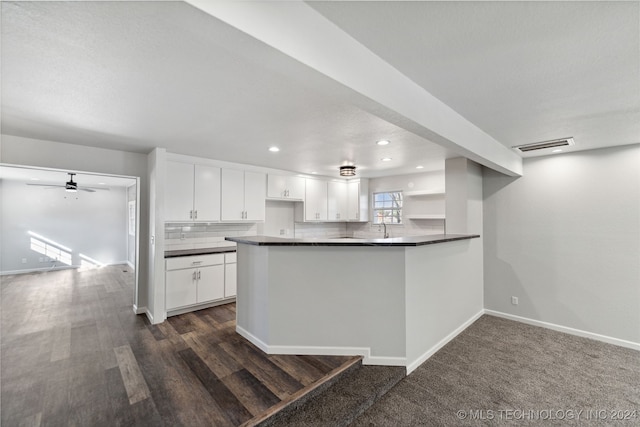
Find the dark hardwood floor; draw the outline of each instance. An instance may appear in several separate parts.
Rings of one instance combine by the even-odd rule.
[[[69,270],[1,277],[1,357],[0,361],[1,421],[3,426],[103,426],[163,426],[226,426],[249,425],[262,419],[336,373],[359,361],[360,357],[296,356],[266,355],[235,332],[235,303],[173,317],[158,325],[151,325],[146,317],[132,313],[133,275],[127,266],[112,266],[96,270],[83,271]]]

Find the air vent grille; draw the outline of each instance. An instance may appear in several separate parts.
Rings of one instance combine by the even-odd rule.
[[[521,152],[525,153],[533,151],[540,150],[555,148],[574,145],[574,141],[572,137],[570,138],[565,138],[554,140],[535,143],[511,147]]]

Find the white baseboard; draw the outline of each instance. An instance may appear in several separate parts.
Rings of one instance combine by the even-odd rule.
[[[363,356],[363,364],[370,365],[405,366],[406,362],[406,358],[402,357],[385,357],[371,356],[370,352],[370,348],[362,347],[340,347],[318,346],[290,346],[268,345],[243,328],[236,325],[236,331],[263,351],[268,354],[305,355],[351,356]]]
[[[25,274],[39,272],[55,271],[71,269],[76,269],[80,266],[74,266],[62,265],[51,268],[51,267],[38,268],[34,268],[19,270],[0,271],[0,276],[12,275]]]
[[[146,316],[151,324],[154,324],[154,318],[152,314],[147,308],[148,307],[137,307],[134,303],[133,305],[133,312],[137,315],[142,314],[146,315]]]
[[[39,272],[56,271],[71,269],[78,269],[83,268],[79,265],[57,265],[54,267],[31,268],[19,270],[0,271],[0,276],[24,274]],[[126,265],[130,266],[131,268],[135,270],[135,267],[127,261],[112,262],[114,263],[105,264],[105,266],[109,266]]]
[[[640,351],[640,343],[633,342],[599,334],[560,325],[519,316],[496,311],[487,309],[485,309],[483,313],[490,315],[527,324],[557,331],[577,336],[588,338],[607,343],[635,350]]]
[[[139,307],[135,304],[133,304],[133,311],[136,315],[139,314],[143,314],[147,313],[147,308],[145,307]]]
[[[131,269],[135,270],[135,266],[132,262],[128,261],[127,260],[126,265],[128,265]]]
[[[269,355],[269,346],[261,340],[240,326],[236,324],[236,332],[243,337],[255,345],[261,350]]]
[[[154,322],[154,318],[152,313],[147,309],[145,309],[145,313],[148,319],[151,324],[155,324]]]
[[[184,314],[198,310],[214,307],[216,306],[228,304],[235,301],[237,297],[228,297],[224,299],[202,304],[196,304],[189,306],[177,309],[170,310],[166,313],[166,317],[170,317],[176,315]]]
[[[419,357],[407,365],[407,376],[432,356],[445,345],[452,340],[463,331],[484,314],[484,310],[480,310],[479,312],[474,315],[453,331],[424,353]]]

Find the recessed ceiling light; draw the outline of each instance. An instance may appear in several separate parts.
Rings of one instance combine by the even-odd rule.
[[[105,185],[107,184],[103,182],[99,182],[98,185]]]
[[[419,165],[415,167],[417,168],[415,169],[422,169],[425,167],[421,165]]]
[[[381,161],[386,162],[390,161],[393,159],[389,157],[384,157],[386,158],[382,158]]]
[[[380,140],[376,142],[376,144],[382,146],[387,145],[391,142],[388,140]]]
[[[556,149],[552,150],[552,153],[558,153],[564,151],[561,149]]]
[[[317,172],[316,171],[312,171],[311,174],[317,174]]]
[[[41,179],[33,177],[31,178],[30,179],[30,180],[34,181],[38,181]]]
[[[278,152],[281,150],[278,147],[274,146],[271,147],[270,146],[268,150],[271,152]]]

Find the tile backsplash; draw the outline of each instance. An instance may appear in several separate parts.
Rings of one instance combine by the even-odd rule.
[[[445,230],[445,220],[439,219],[431,220],[405,220],[403,224],[393,225],[387,225],[387,231],[390,237],[421,236],[435,234],[444,234]],[[346,235],[357,238],[382,238],[384,231],[383,226],[370,223],[347,223]]]
[[[295,238],[326,238],[343,237],[348,236],[346,223],[342,223],[338,222],[334,223],[329,222],[325,223],[296,222],[294,225],[294,232]]]
[[[165,223],[165,250],[197,249],[202,248],[229,246],[236,246],[234,242],[225,241],[225,237],[231,237],[257,235],[262,233],[263,224],[255,223],[237,224],[215,223]]]

